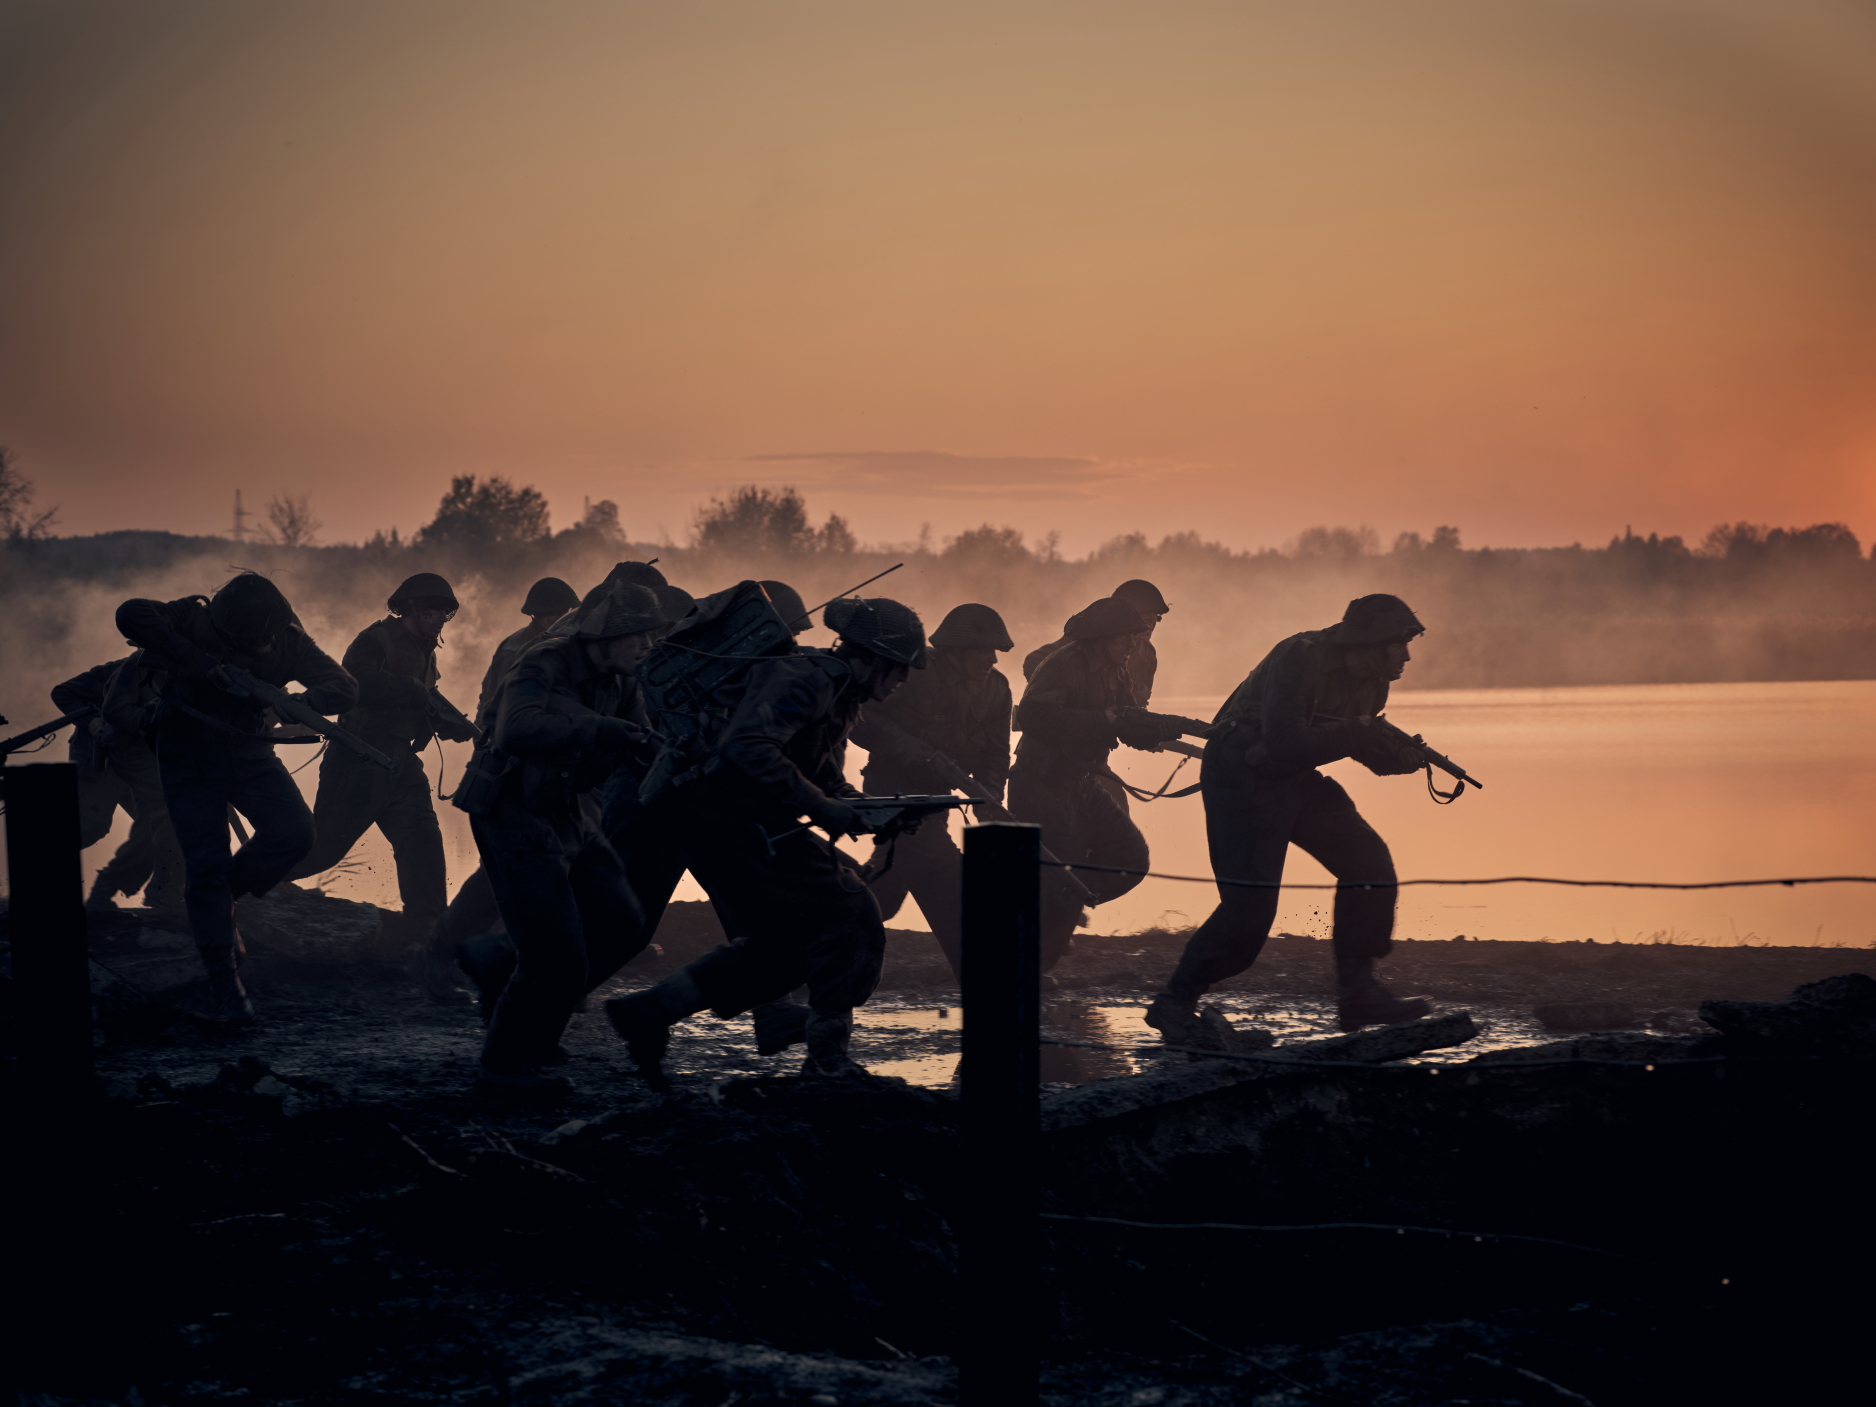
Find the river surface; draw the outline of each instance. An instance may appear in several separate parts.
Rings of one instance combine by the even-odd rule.
[[[1876,873],[1876,681],[1397,692],[1387,716],[1460,762],[1486,784],[1449,807],[1433,805],[1419,776],[1380,779],[1350,761],[1328,767],[1390,844],[1403,878],[1517,875],[1670,881]],[[1404,937],[1633,941],[1659,934],[1681,942],[1876,945],[1876,885],[1679,892],[1510,885],[1487,888],[1402,889],[1398,932]],[[1091,930],[1108,933],[1197,923],[1216,901],[1212,885],[1148,879],[1130,895],[1095,910]],[[1195,797],[1134,805],[1134,814],[1150,842],[1155,869],[1209,878],[1201,800]],[[320,881],[335,895],[396,905],[389,848],[375,830],[356,848],[345,871]],[[1286,890],[1277,930],[1314,936],[1327,934],[1328,895]],[[477,864],[464,815],[441,803],[452,891]],[[1114,755],[1118,772],[1151,790],[1166,780],[1176,759],[1122,749]],[[1221,698],[1156,698],[1160,709],[1210,718]],[[106,861],[128,828],[121,815],[114,836],[84,853],[88,876]],[[1320,866],[1293,849],[1287,880],[1326,882]],[[445,787],[458,782],[468,749],[443,748]],[[308,767],[297,777],[310,803],[318,768]],[[924,926],[910,900],[894,925]],[[678,898],[704,897],[687,876]],[[1178,786],[1197,780],[1194,762],[1178,774]],[[434,783],[437,749],[427,759]]]

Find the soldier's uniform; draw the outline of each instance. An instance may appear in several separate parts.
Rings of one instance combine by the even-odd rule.
[[[796,821],[802,815],[833,830],[854,820],[843,799],[860,795],[843,777],[846,739],[885,661],[922,668],[926,642],[916,615],[895,601],[848,599],[829,604],[826,621],[843,639],[835,652],[805,651],[754,662],[743,678],[739,699],[716,739],[709,773],[652,801],[658,822],[676,835],[689,870],[708,893],[730,941],[648,990],[607,1002],[607,1014],[646,1075],[657,1082],[670,1025],[707,1007],[726,1018],[762,1006],[806,984],[808,1069],[832,1072],[847,1068],[853,1008],[867,1000],[877,984],[884,950],[884,929],[877,905],[852,859]]]
[[[1133,607],[1144,619],[1149,637],[1140,641],[1128,663],[1128,672],[1132,687],[1134,705],[1144,707],[1149,703],[1157,672],[1157,651],[1150,637],[1153,626],[1171,609],[1156,586],[1142,579],[1134,579],[1117,586],[1110,596]],[[1057,639],[1033,650],[1024,658],[1022,667],[1025,681],[1032,680],[1042,663],[1069,643],[1067,633]]]
[[[1425,1001],[1393,999],[1373,978],[1372,964],[1390,951],[1397,892],[1391,852],[1338,783],[1314,769],[1350,756],[1383,776],[1411,773],[1423,764],[1387,752],[1357,720],[1381,712],[1389,694],[1387,677],[1350,669],[1350,648],[1410,640],[1425,629],[1402,601],[1390,595],[1370,595],[1351,603],[1341,624],[1291,636],[1272,649],[1220,709],[1205,749],[1202,778],[1211,864],[1216,878],[1280,882],[1288,848],[1292,843],[1316,859],[1339,881],[1373,881],[1382,887],[1336,891],[1332,938],[1343,1027],[1410,1019],[1427,1013]],[[1177,968],[1146,1017],[1171,1040],[1188,1035],[1198,999],[1213,985],[1249,969],[1266,941],[1278,908],[1280,890],[1219,885],[1220,903],[1187,943]]]
[[[1107,642],[1118,635],[1139,635],[1148,625],[1134,608],[1111,596],[1095,602],[1067,622],[1068,644],[1042,662],[1016,710],[1016,724],[1022,734],[1009,782],[1009,810],[1020,819],[1043,826],[1042,842],[1062,860],[1140,870],[1148,868],[1149,845],[1131,818],[1126,789],[1107,763],[1112,750],[1123,743],[1142,748],[1180,735],[1180,725],[1137,709],[1137,690],[1128,667],[1106,657]],[[1041,964],[1045,973],[1064,957],[1083,912],[1071,892],[1045,885],[1041,917]],[[1077,871],[1098,904],[1122,896],[1141,883],[1141,876]]]
[[[645,717],[636,679],[623,669],[596,661],[594,650],[640,635],[645,645],[664,622],[652,593],[637,586],[602,584],[570,615],[528,649],[498,687],[491,723],[454,801],[469,814],[480,857],[515,949],[516,965],[491,1015],[478,1084],[490,1092],[528,1096],[564,1093],[567,1083],[541,1069],[558,1061],[559,1036],[577,1003],[643,948],[647,936],[620,859],[601,831],[597,788],[618,768],[645,751]]]
[[[1010,768],[1011,686],[995,666],[971,668],[966,651],[993,659],[1014,646],[999,615],[987,605],[959,605],[945,617],[931,638],[927,667],[886,700],[867,705],[852,731],[852,741],[869,752],[863,778],[865,791],[875,795],[950,792],[954,779],[931,760],[942,753],[1001,802]],[[961,856],[941,815],[894,841],[889,867],[871,883],[884,920],[891,920],[909,894],[914,896],[955,976],[959,973],[961,938]]]
[[[99,712],[73,729],[69,755],[79,771],[81,848],[87,848],[108,836],[120,805],[132,819],[130,834],[96,876],[87,900],[87,907],[109,909],[115,896],[146,890],[145,903],[154,910],[182,907],[184,877],[182,858],[168,815],[157,758],[141,731],[157,699],[140,651],[96,667],[53,687],[50,696],[61,715],[88,705]]]
[[[529,617],[526,624],[498,644],[482,682],[474,715],[480,725],[502,680],[530,643],[540,637],[567,612],[578,606],[580,598],[569,584],[559,578],[547,577],[534,582],[523,602],[521,613]]]
[[[233,900],[244,894],[264,894],[285,876],[313,844],[312,814],[265,735],[269,724],[260,701],[230,692],[210,676],[223,664],[231,664],[278,688],[296,680],[306,686],[305,701],[314,711],[330,715],[349,709],[357,700],[356,681],[307,636],[273,582],[245,573],[226,584],[212,600],[193,596],[169,602],[134,598],[117,608],[117,628],[145,653],[145,663],[164,669],[153,731],[165,798],[186,869],[185,903],[194,937],[210,974],[216,1014],[231,1023],[251,1022],[253,1015],[237,977]],[[230,857],[228,816],[230,805],[252,823],[252,836]]]
[[[411,935],[426,935],[445,910],[447,899],[445,854],[422,753],[434,735],[450,741],[468,741],[471,735],[433,710],[430,693],[437,688],[436,643],[411,630],[400,615],[420,601],[435,601],[437,609],[455,610],[456,600],[446,581],[433,573],[419,573],[403,583],[386,603],[395,614],[364,628],[346,651],[342,665],[358,681],[358,704],[339,719],[340,724],[398,764],[394,774],[342,747],[328,747],[321,763],[314,811],[317,836],[311,849],[287,877],[294,880],[322,873],[342,861],[368,829],[375,824],[392,846],[402,909],[402,924]]]

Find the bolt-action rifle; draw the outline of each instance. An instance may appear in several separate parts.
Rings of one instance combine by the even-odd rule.
[[[449,741],[482,741],[482,731],[433,685],[428,690],[426,705],[435,732]]]
[[[992,796],[986,788],[946,754],[935,749],[923,760],[956,790],[966,792],[978,814],[995,821],[1014,822],[1018,819]],[[1060,868],[1057,872],[1082,903],[1089,904],[1097,902],[1093,893],[1071,870]],[[1046,865],[1059,866],[1061,862],[1045,847],[1040,847],[1039,857]]]
[[[1210,722],[1179,715],[1161,713],[1136,706],[1128,706],[1116,711],[1120,717],[1149,717],[1156,721],[1180,725],[1181,736],[1209,737],[1213,726]]]
[[[349,750],[357,756],[394,774],[397,770],[397,762],[355,735],[276,686],[264,682],[237,666],[222,664],[220,668],[230,692],[253,699],[270,708],[284,722],[302,725]]]
[[[1352,720],[1316,713],[1314,719],[1330,723],[1352,723],[1373,730],[1381,746],[1408,761],[1408,753],[1416,754],[1427,767],[1427,786],[1437,801],[1447,802],[1458,799],[1468,785],[1481,790],[1484,785],[1458,764],[1428,746],[1419,735],[1411,735],[1379,715]],[[1437,767],[1456,780],[1451,793],[1440,793],[1434,788],[1431,773],[1433,767]]]
[[[889,796],[870,796],[843,798],[866,821],[869,832],[882,844],[900,834],[911,834],[925,818],[974,804],[971,799],[950,794],[902,794]]]
[[[8,755],[49,736],[65,726],[84,720],[96,714],[98,710],[93,705],[87,705],[77,710],[14,736],[0,742],[0,756]],[[4,719],[0,717],[0,724],[5,723]]]

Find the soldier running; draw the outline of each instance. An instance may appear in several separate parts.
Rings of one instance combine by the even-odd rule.
[[[407,939],[426,940],[447,906],[446,856],[421,753],[434,735],[456,742],[473,740],[474,731],[453,707],[439,703],[436,655],[441,631],[459,607],[452,589],[443,577],[423,571],[404,580],[386,602],[391,614],[362,630],[345,653],[342,665],[358,682],[358,702],[339,722],[397,763],[393,774],[344,748],[329,747],[321,763],[314,813],[317,836],[311,849],[286,877],[293,881],[321,873],[340,863],[373,824],[392,846],[402,910],[398,925]]]
[[[1011,687],[997,667],[997,655],[1014,647],[1003,621],[994,608],[966,603],[948,613],[930,639],[927,668],[890,698],[869,706],[853,729],[852,740],[870,754],[863,775],[865,791],[874,795],[949,792],[957,783],[959,770],[979,783],[995,801],[1002,799],[1010,768]],[[871,883],[884,920],[890,920],[912,894],[957,979],[961,969],[961,855],[941,817],[933,817],[913,833],[895,839],[888,868]]]
[[[798,820],[804,815],[831,837],[864,833],[869,827],[848,799],[860,796],[843,778],[846,739],[864,704],[888,698],[926,658],[925,633],[915,613],[894,600],[848,598],[829,604],[824,619],[840,638],[832,651],[804,650],[751,663],[704,775],[649,802],[676,836],[689,869],[708,894],[731,941],[644,991],[606,1002],[606,1014],[650,1083],[665,1086],[662,1062],[672,1024],[707,1008],[727,1018],[777,1000],[804,983],[808,987],[807,1072],[835,1074],[859,1069],[848,1055],[853,1008],[867,1001],[879,980],[885,932],[877,905],[853,861]]]
[[[198,596],[167,602],[132,598],[117,609],[118,630],[145,652],[145,663],[165,670],[153,729],[164,794],[186,869],[185,901],[191,928],[210,980],[211,1018],[228,1026],[252,1025],[255,1015],[238,975],[233,902],[244,894],[263,895],[284,877],[314,843],[313,816],[265,735],[270,723],[259,700],[232,692],[224,665],[236,666],[275,688],[296,680],[306,686],[304,701],[319,714],[338,714],[356,703],[359,689],[351,676],[312,642],[274,582],[247,572],[225,584],[211,600]],[[249,818],[254,834],[229,856],[229,807]]]
[[[50,696],[62,716],[88,706],[98,712],[73,730],[69,754],[79,773],[82,848],[88,848],[107,836],[120,805],[132,819],[130,834],[96,876],[85,903],[88,910],[111,911],[117,894],[130,895],[144,889],[147,908],[160,911],[180,910],[183,899],[183,861],[169,818],[157,758],[141,731],[157,697],[139,651],[99,666],[53,687]]]
[[[1170,610],[1162,594],[1154,584],[1143,579],[1133,579],[1118,585],[1110,595],[1134,608],[1146,623],[1146,636],[1140,641],[1128,663],[1128,671],[1133,687],[1133,703],[1143,708],[1149,702],[1157,670],[1157,652],[1151,638],[1154,628]],[[1023,659],[1024,680],[1031,680],[1044,661],[1069,643],[1069,637],[1065,634],[1056,640],[1037,648]]]
[[[530,588],[521,607],[521,613],[528,617],[528,623],[504,639],[497,645],[481,685],[474,716],[479,722],[487,712],[501,682],[525,649],[580,603],[580,596],[567,582],[555,576],[537,580]]]
[[[597,789],[619,766],[648,752],[644,710],[633,670],[666,622],[650,589],[628,583],[601,583],[574,612],[528,649],[498,688],[488,731],[454,803],[469,814],[481,859],[515,950],[515,965],[492,1010],[477,1082],[478,1091],[502,1097],[551,1100],[570,1092],[570,1082],[549,1068],[565,1061],[559,1039],[577,1003],[644,948],[647,934],[621,860],[601,831]]]
[[[1019,819],[1043,826],[1042,841],[1063,860],[1144,871],[1150,858],[1147,842],[1131,818],[1126,788],[1107,763],[1110,753],[1121,744],[1142,749],[1182,736],[1184,720],[1146,712],[1136,704],[1139,692],[1130,667],[1151,626],[1133,606],[1115,596],[1097,600],[1066,622],[1066,645],[1041,662],[1015,713],[1022,735],[1009,781],[1010,809]],[[1041,920],[1041,968],[1045,975],[1070,949],[1074,929],[1087,918],[1077,897],[1060,886],[1044,886]],[[1079,871],[1096,904],[1126,895],[1141,882],[1141,876]]]
[[[1391,852],[1339,784],[1315,768],[1350,756],[1379,775],[1409,775],[1426,765],[1418,752],[1392,750],[1368,724],[1381,710],[1410,657],[1409,642],[1425,630],[1403,600],[1376,593],[1351,602],[1340,624],[1288,637],[1271,650],[1220,709],[1205,751],[1201,775],[1211,862],[1216,878],[1280,882],[1288,848],[1292,843],[1319,861],[1338,881],[1376,881],[1377,887],[1336,891],[1332,932],[1339,1021],[1343,1030],[1418,1018],[1431,1009],[1423,999],[1395,999],[1374,976],[1374,964],[1391,950],[1397,892]],[[1220,904],[1189,940],[1174,973],[1144,1018],[1174,1044],[1193,1040],[1198,1001],[1212,986],[1249,969],[1266,941],[1278,908],[1279,890],[1219,885]]]

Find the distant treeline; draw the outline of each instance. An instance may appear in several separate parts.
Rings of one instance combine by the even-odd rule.
[[[542,496],[495,479],[453,482],[434,521],[408,539],[382,533],[364,545],[291,546],[128,530],[88,537],[15,536],[0,549],[0,586],[10,603],[0,642],[44,670],[83,668],[112,647],[109,608],[125,595],[206,592],[243,566],[273,575],[334,652],[382,609],[388,590],[414,570],[439,571],[455,583],[466,604],[455,630],[465,640],[497,639],[519,624],[519,601],[534,578],[555,574],[586,590],[619,558],[656,559],[672,582],[700,595],[746,577],[787,579],[813,605],[900,561],[906,565],[868,592],[892,595],[918,608],[930,627],[954,604],[980,600],[1003,613],[1022,652],[1057,635],[1065,617],[1131,576],[1154,580],[1173,607],[1159,631],[1161,695],[1225,693],[1278,638],[1336,621],[1349,598],[1380,590],[1403,596],[1428,625],[1404,684],[1424,688],[1876,678],[1876,565],[1842,524],[1782,529],[1743,524],[1721,525],[1693,548],[1679,538],[1625,534],[1600,547],[1467,549],[1453,526],[1400,535],[1386,551],[1366,528],[1311,528],[1281,550],[1239,551],[1189,532],[1150,542],[1139,533],[1116,538],[1079,560],[1062,557],[1052,536],[1031,544],[1017,530],[987,525],[945,541],[861,546],[837,513],[816,527],[794,490],[744,489],[700,509],[685,545],[629,542],[613,503],[590,504],[574,528],[550,534]]]

